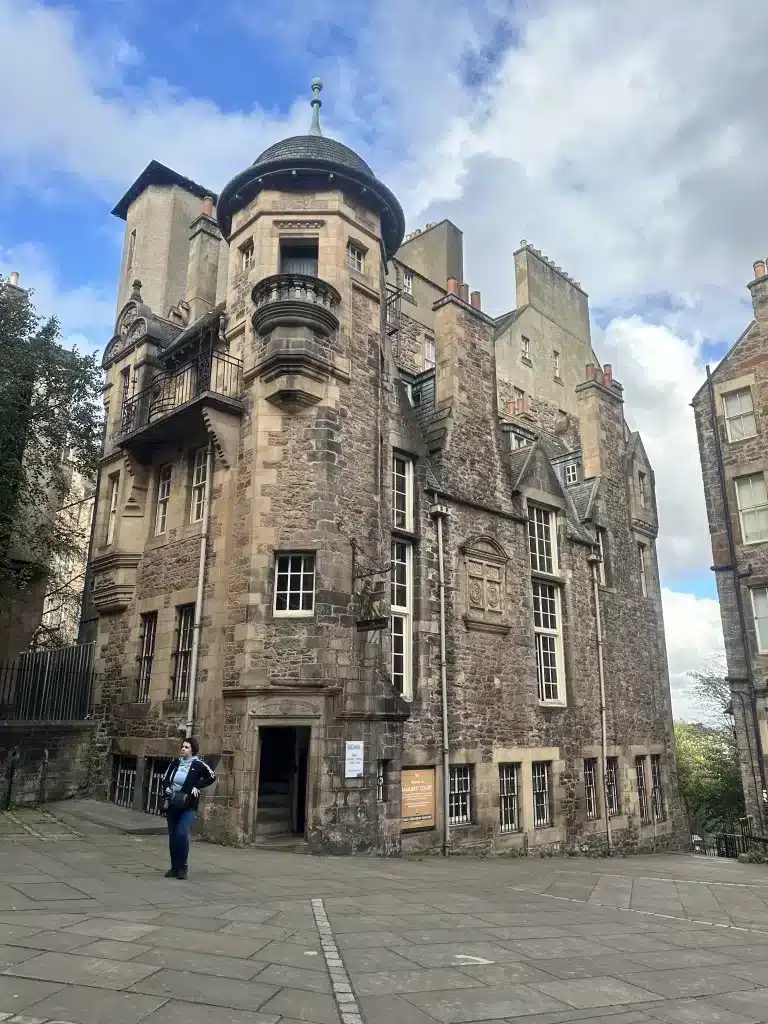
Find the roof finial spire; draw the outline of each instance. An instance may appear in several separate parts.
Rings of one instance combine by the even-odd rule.
[[[322,102],[320,98],[320,93],[323,87],[322,81],[318,78],[314,78],[311,83],[313,96],[311,102],[312,110],[312,120],[308,135],[322,136],[322,132],[320,126],[319,113]]]

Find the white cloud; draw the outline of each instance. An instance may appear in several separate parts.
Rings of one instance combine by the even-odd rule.
[[[675,718],[692,719],[704,719],[706,715],[695,703],[690,692],[691,681],[687,674],[694,671],[706,669],[724,658],[724,651],[719,606],[716,600],[678,592],[663,588],[662,596],[667,642],[670,681]]]

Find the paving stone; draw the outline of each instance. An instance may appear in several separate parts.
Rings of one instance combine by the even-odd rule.
[[[405,970],[413,966],[413,962],[393,950],[386,948],[377,948],[373,947],[360,950],[345,950],[343,960],[347,970],[350,974],[392,970]]]
[[[712,1002],[761,1022],[768,1020],[768,987],[745,991],[733,991],[717,995],[712,998]]]
[[[395,933],[382,930],[380,931],[347,933],[337,936],[337,943],[340,949],[355,949],[402,944],[404,941],[402,937]]]
[[[246,958],[251,956],[267,944],[267,939],[223,935],[218,932],[209,932],[170,928],[158,928],[142,936],[146,944],[162,948],[175,948],[233,957]]]
[[[216,916],[226,920],[236,922],[240,922],[263,923],[278,916],[278,912],[274,910],[258,906],[233,906]],[[309,919],[305,923],[312,923],[312,916],[310,912]],[[276,922],[281,926],[285,926],[280,922]]]
[[[319,941],[315,940],[312,945],[295,945],[273,941],[262,946],[251,958],[252,960],[297,967],[310,970],[325,971],[325,963]]]
[[[33,957],[38,955],[38,951],[16,946],[12,946],[0,945],[0,972],[5,971],[6,969]],[[3,929],[0,929],[1,934]]]
[[[331,993],[331,984],[327,976],[324,972],[278,964],[268,964],[258,975],[258,982],[266,984],[273,984],[277,986],[285,986],[312,992]]]
[[[83,894],[76,889],[62,882],[41,882],[37,883],[27,883],[14,886],[19,892],[30,899],[37,901],[56,901],[74,899],[81,899]]]
[[[435,944],[399,946],[392,947],[395,952],[424,967],[459,967],[466,963],[500,963],[526,959],[521,951],[490,943],[469,943],[467,944]]]
[[[609,977],[585,978],[564,980],[535,984],[536,988],[578,1009],[656,1001],[659,997],[656,993],[625,981]]]
[[[353,980],[354,988],[358,995],[377,995],[457,989],[465,989],[472,986],[482,987],[483,982],[467,976],[456,970],[438,968],[406,971],[387,971],[356,974]]]
[[[254,922],[221,922],[222,926],[220,930],[220,934],[239,936],[244,936],[285,941],[297,930]]]
[[[626,975],[624,979],[630,983],[657,993],[671,999],[710,995],[735,990],[756,987],[749,982],[729,974],[719,972],[713,968],[683,968],[645,972]]]
[[[23,926],[43,930],[57,930],[87,920],[87,914],[54,914],[41,911],[33,911],[25,912],[0,914],[0,922],[18,926]]]
[[[156,997],[70,985],[45,998],[40,992],[40,1001],[35,1003],[30,1012],[52,1022],[70,1022],[74,1024],[136,1024],[162,1004],[163,1000]]]
[[[131,985],[157,970],[155,967],[100,958],[64,953],[47,952],[10,968],[6,973],[18,977],[40,979],[44,981],[89,985],[97,988],[122,989]]]
[[[313,1024],[341,1024],[335,1002],[332,996],[313,993],[290,988],[285,988],[261,1007],[263,1013],[274,1013],[282,1017],[290,1017],[298,1021],[309,1022]]]
[[[649,1011],[652,1015],[654,1020],[666,1022],[670,1024],[753,1024],[756,1018],[750,1015],[745,1015],[728,1009],[705,998],[666,1000],[653,1006]]]
[[[191,1002],[241,1009],[263,1009],[262,1005],[277,992],[278,987],[255,982],[163,969],[133,986],[133,991],[164,996],[168,998]]]
[[[513,985],[505,987],[457,990],[449,993],[415,993],[403,997],[407,1000],[444,1024],[459,1024],[463,1022],[486,1021],[490,1019],[512,1018],[533,1013],[567,1009],[566,1004],[532,987],[524,985]]]
[[[755,962],[768,964],[768,946],[759,944],[751,946],[729,946],[717,951],[729,962]]]
[[[364,1017],[366,1024],[435,1024],[435,1018],[429,1015],[398,996],[360,996],[359,1005]],[[494,1024],[487,1021],[483,1024]]]
[[[686,949],[674,950],[670,949],[650,952],[632,952],[630,956],[635,965],[639,964],[650,969],[663,969],[681,967],[723,966],[722,969],[728,971],[726,967],[728,961],[724,955],[713,950],[703,949]],[[615,974],[628,972],[613,970],[605,973]],[[639,967],[633,966],[632,970],[637,971]]]
[[[60,931],[37,931],[33,935],[15,939],[13,944],[37,951],[68,952],[84,944],[88,940],[78,935],[73,935]]]
[[[588,956],[579,958],[554,958],[550,960],[536,959],[535,964],[550,977],[545,980],[549,980],[553,977],[561,979],[576,979],[623,975],[641,970],[641,966],[625,957],[619,956]]]
[[[218,977],[249,980],[262,971],[265,965],[246,958],[225,957],[197,951],[174,949],[152,948],[144,947],[145,951],[137,957],[137,962],[175,970],[214,975]]]
[[[91,918],[91,919],[74,924],[66,928],[65,932],[81,936],[88,936],[128,942],[144,937],[154,930],[154,926],[146,923],[127,921],[122,921],[109,918]]]
[[[217,1006],[213,1007],[175,1000],[166,1003],[143,1020],[141,1024],[215,1024],[266,1024],[286,1024],[285,1018],[280,1018],[276,1015],[242,1009],[235,1009]]]
[[[7,1012],[20,1012],[43,998],[56,992],[61,988],[61,984],[47,983],[3,975],[0,979],[0,1011]]]
[[[486,985],[492,985],[507,986],[511,984],[522,983],[544,982],[552,980],[552,975],[540,968],[541,960],[535,965],[522,961],[518,961],[510,963],[484,966],[461,965],[460,973],[476,979]],[[563,960],[558,962],[566,963],[570,961]]]
[[[148,951],[151,947],[130,942],[126,942],[107,939],[101,939],[91,942],[83,936],[87,944],[79,946],[72,951],[80,955],[105,958],[115,960],[130,961],[142,953]]]
[[[519,953],[520,957],[535,959],[550,959],[556,957],[577,957],[585,955],[609,955],[616,950],[593,939],[581,937],[566,936],[558,938],[527,939],[523,941],[505,940],[504,946]]]

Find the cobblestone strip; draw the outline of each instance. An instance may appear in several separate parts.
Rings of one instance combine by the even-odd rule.
[[[311,902],[313,913],[320,938],[326,964],[332,983],[334,996],[343,1024],[363,1024],[363,1019],[351,986],[350,980],[335,942],[330,924],[321,898],[313,898]]]

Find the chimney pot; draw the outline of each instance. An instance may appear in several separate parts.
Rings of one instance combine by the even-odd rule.
[[[206,196],[203,200],[203,212],[206,216],[211,217],[213,216],[213,198],[210,196]]]
[[[449,294],[459,295],[459,288],[457,279],[453,278],[449,278],[447,282],[447,290]]]
[[[19,272],[15,271],[10,274],[10,284],[15,287],[19,287]]]
[[[604,364],[603,371],[603,382],[606,386],[610,386],[613,380],[612,373],[612,364]]]
[[[521,249],[526,247],[528,244],[526,240],[522,239],[519,244],[519,246]]]
[[[524,414],[526,411],[526,401],[525,397],[516,399],[517,414],[520,415]]]
[[[472,291],[470,297],[472,307],[476,309],[481,310],[481,291]]]
[[[516,399],[509,399],[507,406],[507,414],[509,418],[513,418],[516,413]]]
[[[595,364],[586,364],[586,379],[591,380],[595,379]]]
[[[759,279],[766,276],[767,271],[766,260],[757,260],[753,265],[755,279]]]
[[[459,292],[461,300],[469,304],[469,285],[463,282],[460,286]]]

